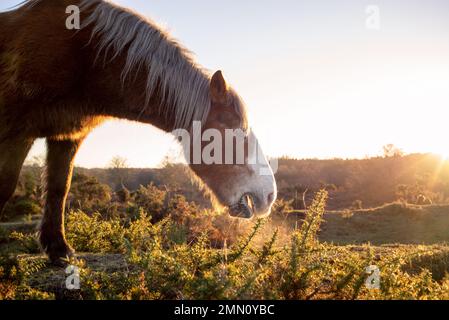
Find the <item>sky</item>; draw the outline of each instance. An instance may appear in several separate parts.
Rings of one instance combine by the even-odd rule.
[[[433,152],[449,157],[448,123],[449,109],[449,2],[442,0],[371,1],[357,0],[334,1],[314,0],[244,0],[215,1],[211,0],[116,0],[118,4],[131,8],[161,24],[194,53],[199,63],[210,70],[223,70],[225,77],[243,98],[248,106],[250,125],[255,131],[266,154],[273,157],[286,156],[301,158],[362,158],[380,154],[383,145],[392,143],[407,152]],[[76,159],[76,165],[88,167],[105,167],[115,155],[126,158],[131,167],[153,167],[158,165],[166,155],[174,156],[179,154],[179,149],[171,137],[149,126],[123,121],[111,121],[93,131],[83,145]],[[45,151],[44,142],[38,140],[29,156],[42,155]],[[0,11],[21,0],[1,0]],[[377,6],[379,19],[369,10],[369,6]]]

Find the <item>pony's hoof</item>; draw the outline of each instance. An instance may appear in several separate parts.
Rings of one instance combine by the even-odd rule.
[[[49,258],[51,265],[58,267],[65,267],[73,264],[77,261],[75,256],[74,251],[71,252],[61,256],[61,254],[51,255],[49,253]]]
[[[66,241],[64,237],[60,235],[54,237],[53,233],[47,232],[45,228],[43,228],[40,234],[39,238],[41,247],[48,257],[51,263],[52,264],[58,266],[65,266],[70,264],[70,260],[74,258],[75,251]]]
[[[62,267],[69,265],[74,263],[75,257],[75,253],[74,249],[69,246],[70,245],[63,243],[65,244],[57,245],[52,245],[48,246],[45,250],[52,265]]]

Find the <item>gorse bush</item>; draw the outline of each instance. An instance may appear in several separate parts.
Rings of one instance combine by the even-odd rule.
[[[68,209],[83,210],[92,212],[97,211],[104,211],[108,206],[107,204],[112,200],[112,192],[109,186],[99,183],[95,177],[88,176],[81,174],[75,174],[73,177],[69,196],[67,200]]]
[[[80,251],[95,252],[105,253],[106,252],[121,252],[125,231],[119,220],[103,220],[100,214],[94,214],[90,216],[81,211],[74,211],[69,214],[67,224],[68,228],[67,239],[71,243]]]
[[[246,234],[231,242],[224,238],[222,245],[218,250],[211,239],[212,232],[207,229],[191,231],[196,214],[188,214],[189,218],[183,220],[176,216],[185,211],[198,209],[175,197],[173,203],[167,207],[168,216],[154,223],[150,213],[141,208],[133,218],[127,221],[119,219],[105,219],[99,214],[90,215],[78,210],[70,213],[67,220],[68,240],[80,251],[103,253],[95,259],[103,259],[102,268],[95,268],[81,259],[75,262],[80,267],[81,285],[79,296],[85,299],[449,299],[449,279],[447,275],[449,258],[449,251],[445,246],[376,248],[368,246],[337,246],[319,241],[317,236],[321,227],[327,196],[327,191],[319,191],[308,208],[300,225],[290,236],[290,241],[284,244],[279,242],[280,230],[270,228],[270,220],[255,220]],[[0,297],[9,299],[46,298],[56,298],[54,290],[44,284],[35,285],[38,278],[52,279],[53,274],[46,276],[44,260],[8,258],[0,261]],[[376,266],[380,271],[380,289],[370,289],[367,285],[367,266]],[[13,233],[11,237],[24,246],[30,247],[30,238]],[[210,221],[214,216],[205,215]]]

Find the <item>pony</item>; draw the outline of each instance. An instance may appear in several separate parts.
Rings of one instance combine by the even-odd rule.
[[[45,138],[47,146],[45,184],[46,196],[39,233],[39,242],[52,263],[59,264],[74,255],[74,250],[65,240],[64,219],[65,203],[70,186],[75,156],[83,141],[92,129],[112,117],[149,124],[167,132],[183,131],[191,134],[188,142],[194,142],[193,125],[198,123],[200,135],[209,130],[224,137],[227,130],[239,130],[243,133],[244,161],[228,163],[199,160],[189,164],[192,172],[211,193],[219,206],[227,208],[230,215],[245,218],[268,216],[277,195],[275,179],[268,162],[260,148],[250,148],[250,141],[257,140],[249,125],[245,104],[236,92],[225,80],[221,71],[211,73],[197,64],[191,53],[154,22],[127,9],[103,0],[26,0],[17,8],[0,14],[0,212],[14,192],[23,162],[36,138]],[[77,8],[80,21],[80,28],[69,28],[67,24],[71,8]],[[208,148],[207,141],[201,139],[199,147],[188,146],[184,151],[201,152]],[[230,147],[237,154],[237,136]],[[214,157],[226,149],[211,152]],[[260,174],[261,168],[268,168],[268,173]],[[258,161],[249,161],[256,154]]]

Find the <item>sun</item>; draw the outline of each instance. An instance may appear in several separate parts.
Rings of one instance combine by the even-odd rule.
[[[418,143],[415,145],[417,152],[426,153],[430,153],[434,155],[439,157],[442,161],[449,160],[449,146],[448,142],[443,139],[444,138],[437,135],[436,134],[432,141],[427,140],[423,140]]]
[[[444,161],[449,160],[449,149],[445,149],[447,150],[440,150],[432,152],[433,153],[438,156]]]

